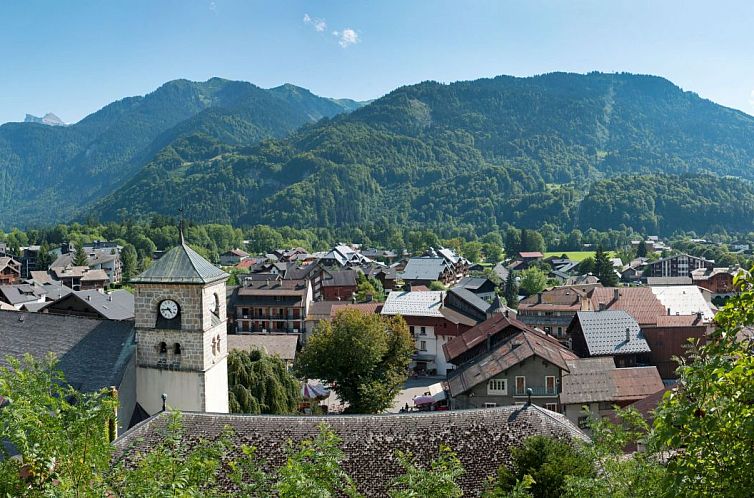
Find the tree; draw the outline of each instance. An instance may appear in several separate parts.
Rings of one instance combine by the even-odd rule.
[[[80,240],[75,243],[75,250],[72,259],[72,266],[88,266],[88,256],[83,246],[83,241]]]
[[[430,282],[429,289],[429,290],[434,291],[442,291],[446,289],[446,286],[440,281],[435,281],[437,280]]]
[[[706,343],[698,341],[694,344],[688,361],[682,360],[678,370],[679,379],[678,388],[666,393],[655,415],[654,429],[650,443],[655,451],[674,451],[673,457],[668,461],[666,485],[672,488],[676,496],[735,497],[749,495],[754,486],[754,433],[751,426],[754,421],[754,342],[740,329],[754,324],[754,278],[751,272],[740,272],[733,281],[741,290],[740,294],[731,298],[726,306],[715,317],[718,326],[709,336]]]
[[[637,257],[646,257],[647,255],[647,249],[646,242],[642,239],[639,243],[637,248],[637,252],[636,253]]]
[[[513,271],[509,271],[508,275],[506,279],[504,291],[504,296],[508,307],[513,308],[517,308],[518,300],[518,288]]]
[[[533,480],[529,489],[532,497],[539,498],[547,498],[561,496],[564,491],[567,476],[590,477],[596,477],[595,467],[592,460],[583,447],[575,441],[564,441],[545,436],[534,436],[526,439],[521,446],[513,448],[511,452],[512,462],[512,470],[502,465],[498,471],[497,478],[487,496],[492,497],[502,497],[515,488],[517,483],[525,480],[526,475]]]
[[[234,350],[228,354],[228,371],[229,405],[231,413],[264,414],[293,414],[297,412],[300,399],[300,382],[289,373],[283,360],[276,356],[271,356],[259,350],[246,351]]]
[[[416,464],[414,456],[410,453],[399,451],[397,457],[405,473],[394,480],[392,489],[389,493],[390,498],[427,498],[442,497],[455,498],[460,497],[464,494],[457,481],[464,472],[463,466],[453,451],[445,445],[441,445],[439,449],[439,455],[425,468]]]
[[[504,248],[507,256],[511,257],[516,256],[521,249],[521,232],[517,229],[513,227],[509,227],[505,233],[505,241]]]
[[[463,254],[468,260],[472,262],[476,262],[480,261],[483,244],[477,241],[470,241],[463,244],[462,249]]]
[[[547,282],[547,276],[543,271],[536,267],[531,267],[521,272],[520,289],[527,295],[531,295],[540,292],[545,289]]]
[[[595,261],[593,257],[586,257],[580,262],[578,267],[581,274],[590,274],[588,273],[595,274]]]
[[[104,475],[110,466],[111,450],[110,440],[114,435],[114,416],[117,400],[105,390],[93,393],[80,393],[66,383],[53,355],[39,361],[26,354],[21,360],[9,356],[5,361],[8,366],[0,368],[0,392],[7,403],[0,409],[0,432],[3,442],[0,446],[0,493],[5,496],[60,496],[65,495],[104,496]],[[11,447],[18,454],[18,458],[11,458]]]
[[[616,286],[618,282],[618,278],[615,272],[613,265],[608,256],[603,250],[601,246],[598,246],[595,256],[595,274],[604,287],[612,287]]]
[[[123,247],[120,254],[122,267],[122,280],[127,283],[132,277],[136,275],[138,268],[138,258],[137,253],[133,245],[127,242]]]
[[[415,345],[404,320],[400,316],[386,317],[375,314],[365,314],[353,308],[339,311],[331,323],[323,321],[316,326],[315,331],[297,357],[295,369],[300,377],[321,379],[329,385],[348,406],[349,413],[378,413],[389,407],[407,378],[408,367]]]
[[[53,258],[51,253],[51,249],[48,243],[45,240],[40,246],[39,253],[37,259],[37,268],[47,270],[53,262]]]
[[[373,277],[367,277],[362,273],[358,271],[357,280],[356,299],[360,302],[366,301],[370,295],[373,300],[380,302],[385,301],[384,289],[380,281]]]

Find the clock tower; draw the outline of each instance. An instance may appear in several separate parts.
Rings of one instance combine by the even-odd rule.
[[[163,408],[162,394],[167,394],[166,406],[183,411],[228,413],[226,302],[225,283],[229,276],[206,260],[185,244],[182,237],[181,244],[168,251],[145,271],[131,281],[134,285],[137,350],[136,395],[137,401],[151,416]]]

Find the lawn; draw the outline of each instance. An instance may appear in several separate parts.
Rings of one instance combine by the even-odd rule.
[[[579,261],[579,262],[588,257],[594,257],[595,253],[594,251],[569,251],[561,252],[556,251],[552,252],[547,252],[543,253],[545,258],[552,256],[560,256],[565,253],[569,259],[573,261]],[[612,251],[608,253],[608,257],[612,258],[617,256]]]

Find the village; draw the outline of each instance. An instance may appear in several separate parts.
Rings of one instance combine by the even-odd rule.
[[[533,404],[562,415],[585,431],[589,412],[609,417],[615,407],[637,406],[646,417],[676,381],[677,359],[685,356],[688,342],[706,337],[713,326],[716,305],[735,293],[733,278],[739,268],[716,266],[714,261],[674,252],[655,236],[635,243],[645,255],[625,263],[616,257],[610,260],[617,285],[605,286],[593,273],[581,273],[579,261],[538,252],[521,252],[495,264],[476,264],[445,247],[429,248],[421,254],[340,244],[327,251],[311,253],[302,248],[280,249],[267,254],[251,255],[241,249],[227,250],[213,266],[204,260],[204,268],[217,278],[227,272],[238,271],[238,284],[218,289],[216,310],[222,309],[228,350],[261,350],[280,357],[290,367],[321,321],[330,321],[343,309],[355,309],[362,313],[403,317],[415,341],[408,382],[393,404],[392,412],[459,410]],[[22,323],[37,330],[37,338],[18,336],[18,342],[3,340],[0,355],[34,352],[43,328],[61,341],[51,343],[60,357],[81,353],[92,336],[110,328],[117,337],[135,342],[120,346],[143,348],[144,341],[135,341],[141,327],[156,327],[152,310],[141,309],[138,290],[110,289],[121,281],[120,245],[99,241],[79,249],[65,243],[48,269],[36,266],[35,247],[25,247],[15,255],[0,245],[0,304],[4,335]],[[302,393],[310,398],[301,411],[308,414],[313,403],[330,415],[346,408],[334,393],[315,379],[303,379]],[[506,285],[518,289],[521,272],[531,268],[546,268],[549,286],[527,296],[516,294],[513,302],[506,302]],[[187,347],[163,340],[153,360],[158,371],[187,369]],[[131,395],[131,406],[122,405],[122,431],[162,408],[159,392],[148,402]],[[150,286],[184,284],[182,275],[168,275],[149,282]],[[156,252],[154,264],[143,275],[172,262],[161,259],[166,252]],[[62,338],[71,323],[77,324],[77,337]],[[170,394],[169,403],[179,408],[184,402]],[[200,393],[186,393],[183,387],[179,395],[194,398]],[[75,360],[70,366],[80,369],[84,366]],[[190,263],[183,271],[195,271]],[[146,361],[139,352],[138,362]]]

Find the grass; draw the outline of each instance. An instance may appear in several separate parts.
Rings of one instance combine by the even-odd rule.
[[[543,253],[545,258],[553,256],[559,257],[563,254],[567,255],[570,260],[579,262],[589,257],[594,257],[595,253],[594,251],[569,251],[561,252],[556,251],[552,252],[547,252]],[[612,258],[616,257],[613,251],[608,252],[608,257]]]

